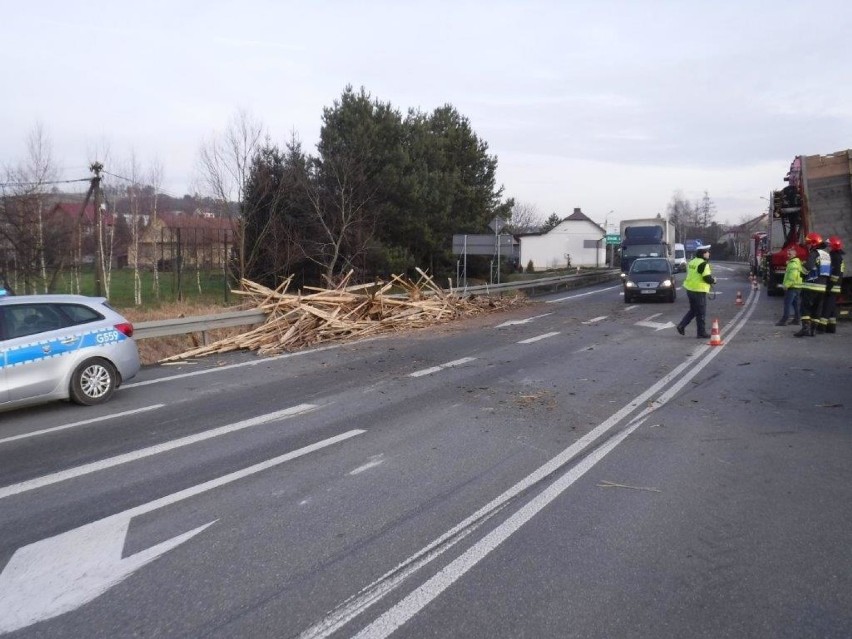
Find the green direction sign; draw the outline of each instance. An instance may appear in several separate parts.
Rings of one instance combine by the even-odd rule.
[[[616,234],[608,234],[605,236],[606,244],[611,245],[620,244],[620,239],[621,241],[620,235]]]

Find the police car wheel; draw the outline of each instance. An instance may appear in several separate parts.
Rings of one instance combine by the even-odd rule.
[[[70,386],[70,397],[73,402],[83,405],[93,405],[102,403],[108,400],[116,389],[118,377],[115,368],[108,361],[101,359],[91,359],[82,363],[73,373]]]

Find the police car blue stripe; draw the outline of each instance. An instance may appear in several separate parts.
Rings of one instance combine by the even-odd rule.
[[[50,340],[42,340],[10,348],[6,353],[5,360],[0,359],[0,368],[11,368],[38,361],[42,361],[58,357],[83,348],[98,348],[128,340],[127,336],[113,328],[104,328],[99,330],[85,333],[68,335]],[[73,342],[68,341],[73,338]]]

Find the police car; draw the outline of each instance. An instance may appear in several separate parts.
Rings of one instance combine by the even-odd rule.
[[[140,361],[131,323],[111,308],[105,298],[74,295],[39,295],[13,296],[0,289],[0,410],[57,399],[69,399],[78,404],[93,405],[107,401],[120,384],[136,375],[140,368]]]

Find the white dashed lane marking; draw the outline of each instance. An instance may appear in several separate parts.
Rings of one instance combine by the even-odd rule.
[[[519,344],[528,344],[532,343],[555,336],[561,334],[558,332],[551,332],[516,342]]]
[[[477,358],[469,357],[445,363],[440,365],[417,371],[409,374],[410,377],[418,377],[428,375],[442,370],[448,368],[456,367],[473,361]]]

